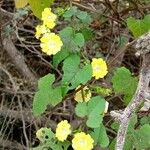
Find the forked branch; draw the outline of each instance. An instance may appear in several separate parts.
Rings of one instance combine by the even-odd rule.
[[[111,116],[118,120],[120,123],[120,124],[117,137],[116,150],[123,150],[124,145],[125,141],[126,133],[127,133],[128,125],[132,115],[140,105],[143,101],[143,100],[147,99],[150,92],[149,90],[150,78],[150,52],[149,48],[150,36],[150,31],[148,34],[141,37],[137,42],[136,47],[138,51],[138,54],[143,55],[143,60],[141,69],[140,73],[138,86],[136,91],[130,103],[129,104],[121,114],[114,111],[111,112]],[[139,49],[141,50],[138,50]]]

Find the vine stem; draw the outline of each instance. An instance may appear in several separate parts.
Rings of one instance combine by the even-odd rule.
[[[111,115],[113,117],[118,116],[117,120],[119,120],[120,124],[117,136],[116,150],[123,150],[124,145],[125,143],[125,139],[128,127],[128,125],[132,115],[140,105],[147,97],[147,93],[149,88],[150,78],[150,53],[149,53],[144,56],[143,57],[142,67],[140,73],[139,81],[137,89],[130,103],[129,104],[121,114],[117,115],[114,116],[115,113],[112,112]]]

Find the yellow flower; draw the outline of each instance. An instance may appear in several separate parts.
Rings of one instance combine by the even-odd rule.
[[[87,86],[86,85],[83,89],[83,90],[78,91],[75,95],[74,99],[78,102],[84,102],[82,101],[88,102],[90,100],[91,96],[91,92]],[[80,88],[80,87],[79,85],[76,89],[76,90]],[[84,100],[83,98],[84,95]]]
[[[44,52],[48,55],[54,55],[59,51],[60,51],[63,44],[59,36],[54,33],[45,33],[41,39],[40,38],[41,42],[40,46],[41,46],[43,52]]]
[[[108,73],[107,68],[106,62],[101,58],[96,59],[98,58],[93,58],[92,61],[93,77],[95,77],[97,79],[102,78]]]
[[[68,122],[67,120],[63,120],[65,121],[61,121],[57,126],[56,131],[56,137],[58,140],[64,142],[62,141],[66,140],[68,136],[71,132],[71,126]]]
[[[57,18],[57,16],[53,13],[52,13],[50,8],[45,8],[43,12],[42,13],[42,18],[43,24],[47,26],[47,27],[51,29],[54,28],[55,24],[56,26],[55,22]]]
[[[44,25],[38,25],[36,28],[36,32],[35,36],[38,40],[39,39],[41,35],[46,33],[51,31]]]
[[[72,141],[72,146],[74,150],[92,150],[93,149],[93,145],[94,141],[89,134],[85,134],[84,132],[79,132],[81,133],[76,133],[74,136],[74,137]]]

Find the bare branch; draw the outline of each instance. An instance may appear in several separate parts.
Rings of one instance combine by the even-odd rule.
[[[120,117],[122,117],[118,120],[120,120],[120,125],[118,133],[117,138],[116,150],[123,150],[123,148],[125,141],[126,134],[129,122],[132,115],[143,101],[146,97],[145,98],[146,94],[145,91],[147,91],[149,85],[150,79],[150,61],[149,63],[150,58],[150,54],[146,54],[143,59],[143,63],[140,75],[140,77],[137,89],[134,96],[133,97],[131,102],[126,108],[123,113]]]
[[[128,127],[128,125],[132,115],[140,105],[143,101],[149,99],[150,94],[149,90],[150,80],[150,50],[149,46],[150,38],[150,32],[149,32],[146,34],[141,36],[137,41],[135,46],[139,55],[142,55],[143,57],[142,67],[140,73],[138,86],[134,95],[130,103],[129,104],[122,113],[116,111],[112,111],[111,114],[111,116],[115,118],[120,124],[117,136],[116,150],[123,150],[124,145],[125,143],[125,139]]]
[[[22,73],[23,76],[27,78],[30,82],[35,83],[36,83],[37,79],[36,77],[31,71],[26,64],[24,60],[24,58],[22,54],[17,50],[13,43],[11,39],[7,38],[6,37],[3,41],[3,46],[5,50],[6,50],[8,54],[11,58],[13,62],[16,66],[18,70]]]

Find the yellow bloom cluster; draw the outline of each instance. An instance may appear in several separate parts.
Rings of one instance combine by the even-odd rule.
[[[63,141],[67,139],[68,136],[71,132],[71,126],[68,122],[67,120],[65,120],[61,121],[57,126],[56,131],[56,137],[58,140],[63,142]]]
[[[94,141],[90,135],[83,132],[80,132],[75,134],[72,140],[72,146],[74,150],[92,150],[93,148]],[[67,120],[64,120],[59,123],[58,124],[56,129],[56,133],[55,136],[59,141],[64,142],[71,133],[71,126],[68,122]],[[42,128],[40,129],[36,132],[36,136],[41,142],[45,142],[45,133],[49,132],[51,130],[47,128]]]
[[[91,92],[87,86],[84,87],[84,88],[76,93],[74,99],[78,102],[84,102],[82,101],[88,102],[90,100],[91,96]],[[76,90],[80,88],[80,87],[79,85],[76,89]]]
[[[74,137],[72,141],[72,146],[74,150],[92,150],[93,149],[93,145],[94,141],[89,134],[85,134],[84,132],[79,132],[81,133],[76,133],[74,136]]]
[[[105,75],[106,77],[106,75],[108,72],[106,63],[102,58],[98,58],[97,60],[97,58],[93,58],[92,61],[91,65],[92,64],[93,73],[93,77],[97,78],[95,79],[103,78]]]
[[[53,29],[56,24],[55,21],[56,23],[57,16],[53,13],[52,12],[50,8],[45,8],[43,12],[42,11],[42,16],[41,21],[42,19],[43,23],[42,25],[38,25],[36,28],[36,32],[35,36],[37,39],[42,38],[40,39],[41,43],[40,45],[41,47],[43,52],[44,52],[48,55],[54,55],[59,51],[60,51],[63,44],[59,36],[54,33],[51,32],[50,29]]]

